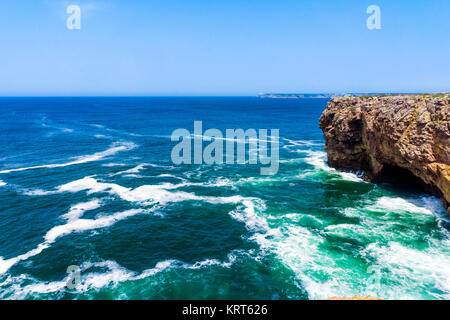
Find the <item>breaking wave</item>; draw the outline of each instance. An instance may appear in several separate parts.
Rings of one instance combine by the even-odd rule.
[[[208,184],[202,183],[185,183],[177,184],[165,183],[157,185],[144,185],[134,189],[125,187],[114,183],[107,183],[101,182],[91,177],[87,177],[59,186],[56,191],[51,191],[48,193],[53,193],[70,192],[74,193],[86,190],[88,194],[105,192],[111,195],[115,195],[126,201],[133,202],[139,202],[145,204],[176,202],[191,200],[199,200],[211,203],[235,203],[242,202],[245,198],[238,196],[223,197],[203,196],[198,196],[192,193],[181,191],[170,191],[186,186],[198,185],[203,186],[208,186]]]
[[[305,153],[307,155],[304,159],[304,161],[315,168],[315,170],[308,170],[300,174],[299,177],[302,178],[310,177],[315,178],[315,175],[319,173],[323,172],[336,176],[331,179],[338,180],[344,180],[354,182],[365,182],[362,178],[362,174],[358,173],[346,172],[339,171],[327,165],[326,161],[327,157],[326,153],[321,151],[303,150],[297,150],[297,152]]]
[[[122,151],[128,151],[133,149],[138,146],[133,143],[127,142],[125,143],[116,143],[110,148],[104,151],[88,155],[78,157],[74,160],[66,163],[58,164],[51,164],[35,166],[20,168],[5,170],[0,171],[0,174],[4,174],[14,172],[18,172],[35,169],[48,168],[57,168],[86,163],[96,161],[98,161]]]
[[[129,270],[120,265],[116,262],[111,260],[96,262],[85,262],[80,267],[80,281],[73,290],[78,293],[82,293],[91,290],[97,290],[108,287],[113,287],[120,283],[131,281],[139,281],[154,276],[159,273],[175,269],[194,270],[199,270],[204,268],[216,266],[222,268],[230,268],[235,262],[241,253],[238,249],[228,254],[226,259],[223,262],[216,259],[206,259],[189,264],[182,261],[173,259],[158,262],[153,268],[147,269],[139,273]],[[30,295],[37,294],[43,294],[67,292],[74,292],[66,288],[70,280],[70,275],[60,281],[46,282],[42,282],[25,275],[15,277],[10,276],[0,283],[0,288],[5,288],[0,295],[1,298],[6,298],[23,299]],[[104,269],[103,272],[89,271],[98,268]],[[22,284],[31,282],[31,284],[24,285]]]
[[[12,266],[21,261],[26,260],[41,253],[44,250],[48,248],[59,238],[72,233],[78,233],[91,230],[108,227],[119,221],[123,220],[127,218],[141,213],[148,212],[148,210],[138,209],[133,209],[121,212],[110,215],[101,217],[97,219],[85,219],[77,218],[70,220],[65,224],[56,226],[49,230],[44,237],[44,241],[35,248],[24,254],[5,260],[0,256],[0,274],[7,272]],[[88,209],[94,207],[93,205],[88,206],[84,205]],[[81,210],[79,206],[78,210],[83,212],[87,210]],[[70,210],[73,212],[73,208]]]

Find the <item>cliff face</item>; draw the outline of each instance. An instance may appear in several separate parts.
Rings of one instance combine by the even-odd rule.
[[[328,104],[320,119],[320,127],[324,133],[329,164],[334,167],[344,169],[360,170],[366,172],[366,179],[375,182],[395,178],[399,181],[407,182],[416,179],[422,183],[426,190],[438,196],[450,215],[450,95],[399,95],[397,96],[377,96],[334,98]]]

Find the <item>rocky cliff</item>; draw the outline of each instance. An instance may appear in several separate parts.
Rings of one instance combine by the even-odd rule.
[[[439,197],[450,215],[450,95],[445,93],[440,95],[409,95],[353,97],[333,98],[328,104],[320,119],[320,127],[324,133],[329,165],[337,168],[364,171],[366,179],[374,182],[387,180],[393,182],[414,183],[419,182],[425,190]]]

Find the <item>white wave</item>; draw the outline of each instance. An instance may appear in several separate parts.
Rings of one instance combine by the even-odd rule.
[[[113,167],[122,166],[126,166],[126,164],[124,163],[108,163],[101,165],[104,167]]]
[[[376,211],[389,212],[413,212],[425,214],[429,215],[433,215],[433,211],[429,207],[419,206],[408,200],[398,197],[394,198],[385,196],[377,199],[376,203],[372,205],[367,207],[367,209]]]
[[[230,268],[236,260],[236,256],[232,253],[227,256],[227,260],[222,262],[216,259],[208,259],[201,261],[196,262],[192,264],[188,264],[178,260],[167,260],[160,262],[158,262],[154,268],[145,270],[140,274],[134,276],[126,280],[136,280],[146,278],[154,275],[160,272],[173,268],[196,270],[201,269],[205,267],[212,266],[219,266],[225,268]]]
[[[360,208],[340,208],[338,211],[343,215],[350,218],[357,218],[361,217],[364,213],[365,212],[362,212]]]
[[[437,231],[450,235],[444,224],[450,222],[450,220],[447,216],[446,211],[443,207],[439,199],[432,196],[424,195],[417,198],[383,197],[379,198],[373,203],[361,208],[361,210],[355,210],[353,213],[360,215],[361,219],[372,227],[376,224],[382,224],[395,218],[394,222],[390,222],[391,225],[398,224],[406,227],[411,223],[417,226],[435,222],[439,225]],[[373,213],[377,214],[378,220],[371,219],[369,213]],[[409,237],[414,237],[413,232]],[[406,234],[408,229],[404,229]],[[384,233],[389,232],[386,229]],[[380,217],[380,213],[384,213]]]
[[[168,191],[170,190],[174,190],[184,186],[197,185],[192,183],[186,183],[176,184],[166,183],[158,185],[145,185],[133,189],[121,186],[117,184],[100,182],[91,177],[85,177],[85,178],[68,183],[57,188],[57,192],[71,192],[73,193],[87,190],[88,194],[105,192],[117,196],[126,201],[133,202],[140,202],[144,204],[149,204],[158,203],[162,204],[170,202],[177,202],[189,200],[194,200],[203,201],[215,204],[218,203],[239,203],[246,199],[239,196],[224,197],[202,196],[198,196],[192,193],[181,191]],[[224,183],[219,181],[217,185],[221,185]]]
[[[186,180],[185,179],[171,174],[160,174],[155,177],[166,178],[174,178],[182,180]]]
[[[366,183],[358,174],[350,172],[345,172],[337,171],[337,172],[343,180],[355,182],[359,182]]]
[[[301,226],[288,223],[275,228],[271,228],[266,234],[258,234],[254,237],[264,252],[275,253],[282,263],[293,272],[300,281],[302,289],[306,290],[310,299],[326,299],[335,296],[345,296],[350,297],[355,295],[387,297],[384,293],[385,287],[379,290],[373,284],[370,272],[359,269],[360,261],[354,257],[343,255],[331,255],[324,245],[328,241],[322,232],[313,231]],[[352,225],[327,226],[326,233],[335,232],[349,231],[357,234],[359,227]],[[359,266],[354,268],[349,266]]]
[[[160,261],[153,268],[147,269],[139,273],[132,272],[121,266],[116,261],[106,261],[95,263],[88,262],[83,264],[80,268],[82,271],[82,276],[80,280],[80,284],[76,286],[76,291],[80,292],[84,292],[91,289],[98,289],[106,287],[110,285],[115,285],[121,282],[141,280],[155,275],[161,272],[172,269],[179,269],[196,270],[211,266],[219,266],[225,268],[230,268],[237,258],[233,252],[226,257],[228,258],[224,261],[220,261],[216,259],[208,259],[189,264],[176,259]],[[97,268],[106,268],[108,271],[101,273],[97,272],[93,273],[86,273],[89,269],[94,267]]]
[[[267,136],[268,140],[267,139],[255,138],[246,137],[243,139],[239,139],[235,136],[230,138],[231,137],[224,136],[226,137],[221,137],[211,136],[200,134],[201,135],[196,134],[192,134],[183,138],[190,139],[201,138],[201,140],[206,141],[212,141],[216,140],[223,141],[231,141],[237,143],[241,143],[246,144],[254,142],[258,142],[271,143],[273,138],[274,139],[279,139],[279,137],[271,136]],[[162,138],[166,139],[170,139],[173,137],[166,135],[151,135],[151,137]],[[264,146],[260,145],[260,149]]]
[[[65,224],[56,226],[49,230],[44,237],[44,242],[40,244],[34,249],[24,254],[5,260],[0,256],[0,274],[2,274],[9,270],[12,266],[21,261],[26,260],[41,253],[44,250],[48,248],[59,238],[72,233],[78,233],[91,230],[108,227],[121,220],[127,219],[127,218],[141,213],[148,212],[147,210],[139,209],[133,209],[121,212],[110,215],[101,217],[97,219],[80,219],[72,220]],[[92,203],[90,207],[93,207]]]
[[[68,213],[65,214],[61,217],[68,220],[68,221],[72,221],[77,219],[81,217],[84,213],[84,212],[94,210],[100,207],[102,203],[99,199],[90,200],[92,201],[77,204],[71,207]]]
[[[76,232],[81,232],[95,229],[108,227],[112,225],[118,221],[123,220],[127,218],[144,212],[144,210],[140,209],[133,209],[129,210],[102,217],[97,219],[79,219],[71,221],[64,225],[57,226],[52,228],[45,236],[46,243],[53,243],[57,239],[68,234]]]
[[[227,257],[225,261],[220,261],[216,259],[207,259],[190,264],[177,260],[166,260],[158,262],[153,268],[147,269],[138,274],[123,267],[116,262],[111,260],[98,262],[85,262],[80,267],[80,283],[75,286],[75,292],[82,293],[91,290],[96,290],[110,286],[114,286],[122,282],[129,281],[137,281],[148,278],[165,271],[173,269],[198,270],[207,267],[216,266],[224,268],[230,268],[237,259],[235,252],[231,252]],[[16,277],[9,277],[2,283],[0,283],[0,287],[5,289],[10,288],[14,299],[24,299],[27,295],[34,294],[42,294],[57,293],[65,291],[68,281],[71,280],[69,275],[60,281],[46,282],[41,282],[29,277],[30,276],[23,275]],[[88,272],[94,268],[99,268],[106,269],[102,272]],[[33,282],[22,287],[21,284]],[[6,294],[4,289],[2,295]]]
[[[126,131],[118,129],[115,129],[109,128],[103,125],[97,124],[91,124],[89,125],[98,129],[102,129],[111,132],[115,132],[120,134],[124,134],[126,135],[138,137],[142,136],[143,135],[132,133],[130,133]]]
[[[270,136],[266,136],[269,140],[257,138],[252,138],[246,137],[243,139],[239,139],[236,137],[231,138],[224,136],[226,137],[218,137],[203,135],[191,134],[191,136],[185,138],[195,139],[193,138],[200,138],[205,141],[218,140],[227,141],[231,141],[239,143],[245,143],[245,144],[253,142],[262,142],[269,143],[273,140],[270,139],[274,139],[279,137]],[[168,136],[166,137],[170,138],[172,137]]]
[[[285,266],[292,270],[301,281],[304,288],[308,293],[310,299],[322,299],[345,293],[349,294],[351,290],[343,279],[350,276],[351,278],[350,270],[346,270],[338,266],[332,257],[329,256],[320,248],[325,239],[320,235],[300,226],[290,224],[277,228],[272,228],[265,234],[258,234],[253,237],[258,243],[263,251],[274,252]]]
[[[42,196],[56,194],[60,192],[55,191],[47,191],[40,189],[23,189],[22,192],[22,194],[29,196]]]
[[[128,178],[133,178],[138,179],[147,178],[147,176],[136,174],[125,174],[121,177]]]
[[[86,163],[89,162],[98,161],[122,151],[128,151],[133,149],[137,147],[134,143],[128,142],[122,143],[116,143],[110,148],[104,151],[88,155],[78,157],[73,161],[65,163],[59,164],[53,164],[34,166],[22,168],[12,169],[0,171],[0,174],[3,174],[13,172],[18,172],[28,170],[46,168],[57,168]]]
[[[46,282],[39,282],[27,285],[25,287],[21,288],[19,283],[14,291],[13,298],[23,300],[30,294],[34,293],[41,294],[47,294],[56,292],[60,292],[64,291],[67,285],[69,280],[69,275],[65,280],[60,281]],[[26,279],[29,281],[32,279]]]
[[[426,292],[430,295],[440,299],[450,299],[450,248],[427,248],[420,250],[409,248],[396,242],[391,242],[387,246],[383,246],[377,243],[373,243],[368,246],[366,250],[367,254],[375,258],[379,270],[388,270],[389,274],[389,278],[397,284],[386,289],[385,296],[390,299],[425,299],[419,292]],[[437,290],[430,290],[429,284],[431,284],[442,293],[435,292]]]
[[[416,205],[422,206],[428,209],[429,211],[434,212],[438,212],[444,213],[445,211],[440,200],[436,197],[432,196],[423,196],[419,198],[411,200],[412,202],[418,204]]]
[[[443,223],[445,220],[445,211],[439,204],[439,200],[429,196],[425,196],[415,199],[405,199],[397,197],[389,197],[385,196],[371,201],[365,200],[351,208],[342,208],[338,209],[341,214],[350,218],[358,218],[358,225],[349,224],[332,225],[325,228],[327,233],[345,238],[373,242],[377,241],[388,242],[393,242],[414,241],[418,238],[428,241],[433,246],[442,246],[442,244],[432,243],[436,239],[436,234],[441,233],[443,238],[450,237],[450,234]],[[437,227],[433,232],[435,236],[431,237],[428,230],[425,226],[434,224],[437,223]]]
[[[313,215],[300,213],[286,213],[288,214],[276,215],[270,215],[266,218],[272,221],[280,221],[281,219],[281,223],[285,223],[284,222],[283,220],[287,220],[286,223],[302,223],[303,225],[307,225],[312,227],[323,228],[324,224],[322,220],[317,217]]]
[[[235,196],[231,197],[222,197],[196,196],[195,194],[181,191],[167,191],[189,186],[214,187],[234,186],[232,181],[222,177],[206,182],[188,182],[183,178],[165,174],[159,176],[174,177],[183,181],[177,184],[168,183],[164,183],[156,185],[144,185],[134,189],[124,187],[114,183],[110,183],[100,182],[91,176],[86,177],[57,187],[56,190],[48,191],[37,189],[34,190],[26,189],[21,190],[24,195],[35,196],[40,196],[58,194],[65,192],[70,192],[74,193],[82,191],[86,191],[89,194],[106,192],[110,194],[119,196],[121,199],[132,202],[140,202],[143,204],[151,204],[157,202],[161,203],[185,201],[186,200],[202,200],[211,203],[235,203],[239,202],[245,198]],[[141,176],[132,174],[128,174],[123,177],[131,177],[140,178]]]
[[[95,193],[106,192],[112,195],[115,195],[126,201],[135,202],[139,202],[144,205],[149,205],[157,203],[164,204],[170,202],[177,202],[193,200],[207,202],[213,204],[242,204],[243,208],[239,208],[229,213],[233,218],[244,223],[249,230],[257,231],[268,230],[267,222],[258,216],[258,211],[263,211],[265,207],[264,203],[261,199],[238,196],[221,197],[209,196],[199,196],[195,194],[181,191],[173,191],[176,189],[185,186],[194,185],[191,183],[186,183],[176,184],[166,183],[158,185],[146,185],[133,189],[124,187],[117,184],[100,182],[90,176],[85,178],[63,185],[58,188],[58,192],[75,192],[86,191],[90,194]],[[212,185],[217,186],[227,185],[228,181],[219,181]]]
[[[301,214],[295,213],[290,213],[281,215],[277,216],[275,216],[271,215],[267,217],[272,220],[288,219],[298,221],[298,218],[302,216]]]
[[[286,178],[277,178],[266,176],[268,177],[255,177],[243,178],[237,181],[235,184],[253,184],[255,185],[268,183],[267,184],[275,183],[279,182],[286,181]]]
[[[447,214],[447,213],[442,204],[439,198],[433,196],[427,195],[420,196],[422,197],[407,200],[414,205],[418,207],[424,208],[426,211],[431,212],[434,216],[439,222],[440,227],[442,227],[441,223],[444,222],[450,223],[450,219]],[[450,235],[450,230],[449,233]]]
[[[70,128],[62,127],[47,123],[47,117],[43,117],[41,120],[41,123],[42,127],[54,129],[56,129],[66,133],[70,133],[74,132],[74,130]]]
[[[295,271],[311,298],[320,299],[335,296],[352,296],[356,294],[382,297],[386,299],[426,299],[430,297],[445,299],[450,298],[450,276],[450,233],[444,228],[440,228],[436,231],[442,234],[443,240],[430,236],[424,231],[423,235],[411,231],[410,224],[419,225],[432,219],[433,208],[437,207],[437,202],[428,197],[410,200],[399,198],[381,197],[372,204],[363,203],[362,207],[348,208],[340,211],[347,216],[361,218],[359,224],[339,224],[326,226],[321,233],[313,233],[309,230],[300,228],[294,225],[285,225],[280,231],[287,230],[284,235],[267,239],[260,237],[261,242],[277,253],[284,264]],[[352,257],[341,256],[332,258],[319,245],[327,240],[322,234],[338,236],[344,239],[356,239],[366,242],[372,242],[361,253],[371,263],[366,272],[357,268],[344,268],[353,264]],[[409,248],[398,242],[407,241],[415,241],[419,238],[428,242],[429,246],[420,250]],[[392,219],[374,212],[390,213],[395,212],[401,215]],[[435,283],[441,292],[430,289]],[[385,241],[389,241],[389,245],[382,245]],[[402,228],[394,228],[395,224]],[[381,283],[377,279],[384,279]],[[389,284],[383,283],[389,280]]]
[[[368,202],[367,200],[362,202],[361,206],[357,206],[349,208],[338,209],[345,216],[353,218],[357,217],[362,219],[362,222],[371,223],[372,228],[374,223],[386,224],[386,218],[392,213],[396,213],[396,222],[399,223],[399,217],[409,217],[415,221],[416,224],[435,217],[439,220],[449,220],[445,217],[446,213],[439,199],[432,196],[424,195],[417,198],[407,198],[383,196],[378,198],[374,201]],[[378,215],[374,217],[369,214],[370,212],[379,213],[384,213],[386,217],[384,218]]]
[[[333,168],[329,167],[326,163],[327,155],[325,152],[321,151],[303,150],[298,151],[301,152],[308,154],[306,158],[305,156],[305,162],[315,167],[315,168],[330,172],[334,170]]]
[[[205,183],[196,183],[192,185],[195,185],[207,187],[219,187],[234,186],[234,182],[230,179],[223,177],[219,177],[219,178],[212,180],[209,181]],[[184,183],[188,185],[191,183]]]
[[[325,225],[320,221],[315,225],[323,231],[317,232],[298,225],[301,214],[288,214],[278,217],[259,215],[260,225],[265,225],[265,229],[252,227],[256,223],[251,220],[252,215],[247,216],[243,215],[234,216],[239,220],[246,221],[251,229],[257,232],[250,238],[259,244],[262,252],[275,253],[282,263],[294,272],[311,299],[321,299],[337,296],[354,296],[355,294],[381,297],[387,299],[424,298],[429,290],[426,285],[437,283],[442,293],[432,293],[438,298],[448,298],[450,293],[448,269],[450,271],[450,234],[442,233],[446,240],[434,244],[430,238],[430,249],[408,251],[402,248],[395,255],[391,252],[387,252],[384,246],[381,254],[376,251],[379,245],[375,241],[386,239],[413,239],[406,229],[405,233],[392,229],[392,225],[381,219],[379,215],[368,214],[367,208],[371,206],[366,203],[360,208],[353,208],[355,212],[351,212],[351,216],[356,216],[362,219],[361,224],[351,224]],[[367,271],[348,267],[350,265],[359,265],[360,261],[354,257],[345,255],[331,256],[324,245],[328,240],[324,235],[333,235],[348,239],[356,239],[374,242],[366,252],[365,257],[371,256],[369,261],[378,260]],[[422,215],[429,216],[430,212],[418,205],[401,201],[389,207],[398,210],[414,210],[416,217]],[[372,273],[373,269],[377,272],[382,269],[395,274],[394,281],[400,282],[389,285],[377,286],[376,279],[377,273]],[[410,272],[407,268],[413,269],[417,262],[421,266],[414,272]],[[389,201],[379,199],[375,203],[386,205]],[[404,264],[400,268],[395,265],[397,260]],[[385,274],[382,279],[390,279],[391,275]],[[270,226],[265,222],[266,218],[271,220]],[[406,283],[400,283],[402,278],[402,272]],[[398,250],[394,245],[389,251]],[[406,293],[402,288],[411,288]]]
[[[352,239],[361,240],[370,239],[371,236],[376,237],[377,235],[371,229],[364,225],[352,224],[342,224],[330,225],[324,228],[326,235],[332,235],[340,237],[344,239]]]
[[[5,186],[7,185],[4,181],[0,180],[0,187]]]
[[[49,244],[43,243],[41,243],[34,249],[24,254],[6,260],[1,257],[0,258],[0,275],[4,273],[10,269],[15,264],[20,261],[25,260],[40,253],[45,249],[49,247]]]
[[[95,138],[100,139],[112,139],[112,137],[110,136],[99,134],[94,135]]]
[[[247,229],[253,232],[268,232],[269,228],[267,221],[262,217],[257,214],[265,209],[265,205],[263,201],[259,199],[247,199],[242,201],[244,208],[238,208],[234,210],[229,213],[233,218],[245,224]]]
[[[345,172],[339,171],[331,167],[326,163],[327,159],[327,153],[320,151],[304,150],[300,150],[297,152],[305,153],[308,155],[303,160],[314,167],[316,171],[308,170],[298,176],[301,178],[304,178],[314,174],[318,171],[323,171],[341,177],[338,179],[355,182],[360,182],[367,183],[360,177],[356,173]]]
[[[159,167],[158,165],[150,163],[142,163],[133,168],[115,173],[113,174],[111,174],[111,176],[115,176],[125,174],[129,174],[138,173],[143,170],[147,167]]]
[[[285,138],[282,138],[282,140],[286,141],[290,144],[284,146],[288,147],[301,146],[299,147],[312,146],[319,146],[323,145],[323,143],[313,140],[293,140]]]
[[[279,160],[280,163],[293,164],[301,163],[305,162],[305,159],[303,158],[293,158],[291,159],[287,159]]]

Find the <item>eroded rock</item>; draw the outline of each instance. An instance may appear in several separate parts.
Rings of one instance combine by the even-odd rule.
[[[408,95],[353,97],[333,98],[328,104],[320,119],[320,127],[324,133],[329,165],[341,169],[348,169],[365,171],[367,180],[376,182],[398,173],[400,178],[410,179],[414,177],[420,178],[426,191],[438,196],[450,215],[450,95]]]

